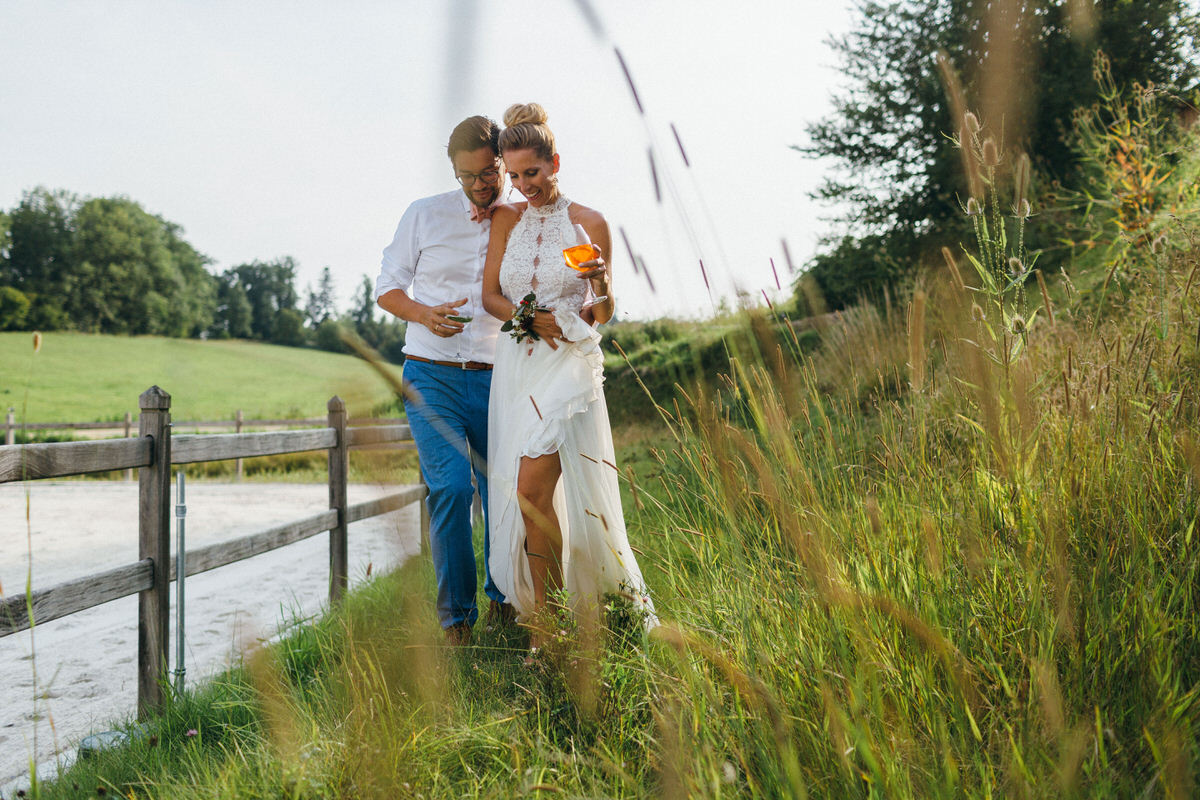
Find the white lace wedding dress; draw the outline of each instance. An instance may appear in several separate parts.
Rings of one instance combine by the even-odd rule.
[[[500,272],[501,290],[511,302],[517,303],[534,291],[539,306],[551,308],[569,344],[559,341],[557,351],[543,341],[518,342],[503,333],[498,339],[490,394],[488,448],[490,538],[490,570],[496,584],[523,619],[535,610],[534,592],[525,547],[525,529],[516,494],[520,459],[558,452],[563,471],[553,499],[563,538],[563,583],[575,611],[593,610],[604,592],[624,592],[646,611],[653,625],[653,607],[626,534],[610,427],[602,386],[603,376],[599,334],[578,315],[589,285],[563,262],[564,241],[574,243],[568,211],[571,201],[561,196],[553,205],[527,208],[509,236]]]

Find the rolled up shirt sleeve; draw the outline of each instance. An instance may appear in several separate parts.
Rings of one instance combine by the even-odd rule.
[[[420,253],[419,224],[420,207],[415,204],[407,209],[399,223],[392,241],[383,251],[380,274],[377,278],[375,290],[375,299],[394,289],[400,289],[407,292],[413,281]]]

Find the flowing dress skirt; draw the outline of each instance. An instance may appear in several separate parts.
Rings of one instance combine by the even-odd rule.
[[[535,598],[525,549],[525,528],[517,498],[517,479],[521,458],[558,452],[563,473],[553,497],[563,540],[563,584],[576,613],[596,609],[603,593],[620,591],[646,610],[648,623],[653,624],[653,607],[626,535],[612,437],[602,385],[604,379],[598,334],[576,315],[561,314],[559,321],[571,343],[560,343],[556,351],[544,342],[518,343],[504,335],[498,339],[489,406],[489,451],[488,455],[491,552],[490,563],[493,580],[524,621],[534,612]]]

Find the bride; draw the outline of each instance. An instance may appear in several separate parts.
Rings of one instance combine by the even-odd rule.
[[[489,496],[492,544],[489,563],[495,584],[515,607],[522,622],[533,627],[532,645],[542,644],[535,619],[558,590],[563,589],[576,613],[596,612],[602,593],[618,592],[631,596],[653,621],[653,608],[626,535],[610,428],[604,394],[600,336],[592,326],[610,320],[614,309],[609,268],[600,254],[573,270],[564,263],[563,250],[577,243],[574,225],[580,225],[602,254],[610,251],[610,232],[602,214],[565,198],[557,186],[559,159],[544,109],[536,103],[509,107],[498,143],[509,179],[528,202],[496,207],[484,271],[483,304],[491,315],[512,323],[498,339],[489,406]]]

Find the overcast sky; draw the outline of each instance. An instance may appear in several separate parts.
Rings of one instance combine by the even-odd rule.
[[[0,208],[14,207],[25,190],[41,185],[91,196],[125,195],[185,229],[185,237],[221,270],[246,261],[291,255],[299,262],[301,291],[328,265],[335,276],[343,309],[364,274],[373,277],[400,216],[410,200],[455,188],[444,144],[455,122],[477,112],[499,119],[509,103],[535,101],[547,107],[562,159],[561,186],[570,197],[602,211],[645,259],[654,286],[634,273],[623,247],[617,247],[614,266],[619,317],[699,316],[714,308],[696,262],[703,256],[715,298],[731,295],[735,285],[754,297],[790,295],[780,239],[787,238],[797,267],[809,256],[826,226],[806,195],[818,182],[821,168],[788,147],[804,141],[804,124],[825,114],[838,78],[826,39],[849,27],[849,2],[604,0],[595,2],[599,25],[589,24],[581,3],[559,0],[346,2],[24,2],[0,1]],[[612,49],[621,48],[647,113],[640,117]],[[655,147],[664,201],[657,204],[646,151]],[[674,122],[692,165],[686,169],[670,127]],[[776,291],[770,260],[774,257],[783,291]]]

